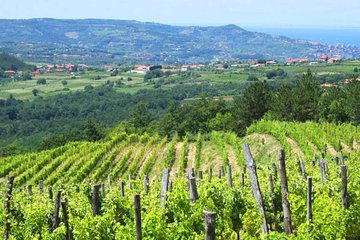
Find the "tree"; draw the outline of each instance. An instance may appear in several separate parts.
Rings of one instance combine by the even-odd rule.
[[[100,140],[106,136],[106,134],[105,127],[97,123],[92,121],[88,121],[85,126],[84,133],[84,138],[89,141],[96,141]]]
[[[347,107],[348,105],[345,92],[341,89],[337,87],[332,87],[328,89],[327,89],[321,97],[319,101],[319,119],[322,120],[329,122],[337,123],[346,122],[350,121],[350,117],[347,111]]]
[[[33,89],[32,92],[34,96],[37,96],[39,92],[39,90],[37,89]]]
[[[235,131],[240,135],[245,134],[246,127],[250,126],[254,121],[261,119],[268,110],[271,104],[271,91],[269,85],[265,82],[255,82],[248,87],[244,92],[243,95],[235,100],[232,111],[235,121]]]
[[[353,124],[358,125],[360,124],[360,82],[355,80],[352,80],[348,85],[345,90],[346,95],[346,99],[347,111]]]
[[[358,73],[357,72],[359,71],[357,67],[355,67],[354,70],[354,72]]]
[[[283,85],[272,96],[272,102],[271,106],[270,115],[271,116],[275,119],[283,121],[292,121],[294,118],[295,112],[294,114],[293,105],[293,92],[292,88],[288,85]]]
[[[62,80],[61,82],[63,86],[65,86],[69,83],[65,80]]]
[[[46,79],[45,78],[41,78],[37,80],[37,84],[40,85],[45,85],[46,83]]]
[[[250,74],[247,79],[247,81],[259,81],[258,77],[254,75]]]
[[[314,121],[318,120],[319,111],[318,104],[323,91],[319,83],[309,69],[308,72],[304,74],[301,80],[296,80],[296,87],[293,93],[293,104],[294,120],[303,122],[309,120],[314,120]]]
[[[144,128],[148,126],[152,119],[152,117],[149,110],[149,104],[144,102],[139,102],[134,108],[130,115],[130,124],[131,122],[133,126],[137,128]]]

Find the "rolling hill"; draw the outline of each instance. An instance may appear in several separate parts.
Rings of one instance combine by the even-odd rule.
[[[28,20],[0,20],[0,50],[16,54],[24,59],[35,61],[68,61],[79,62],[84,61],[94,63],[119,62],[166,62],[170,63],[195,62],[204,62],[221,59],[281,59],[306,57],[316,58],[325,53],[333,55],[340,55],[346,58],[360,57],[360,49],[355,47],[325,44],[301,40],[295,40],[283,37],[248,31],[235,25],[230,25],[215,27],[200,27],[196,26],[186,27],[122,20],[107,20],[93,19],[71,20],[43,19],[30,19]]]

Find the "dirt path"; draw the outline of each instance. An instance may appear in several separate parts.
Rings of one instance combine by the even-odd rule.
[[[331,144],[327,144],[327,152],[332,156],[336,156],[337,155],[337,151],[335,149]]]
[[[353,149],[356,150],[360,148],[360,145],[354,138],[353,143]]]
[[[169,172],[174,174],[178,172],[179,171],[180,163],[181,151],[183,146],[183,142],[177,142],[176,146],[175,147],[175,161],[173,165],[170,170],[171,171]]]
[[[196,147],[195,143],[189,143],[188,157],[188,161],[187,168],[194,168],[195,166],[195,161]]]
[[[232,171],[233,173],[237,173],[240,172],[240,167],[238,163],[238,158],[237,160],[236,154],[232,146],[228,145],[225,146],[228,152],[228,157],[230,166],[232,167]]]
[[[342,140],[340,143],[342,148],[345,152],[349,152],[353,150],[344,142]]]
[[[114,162],[116,163],[114,164],[117,164],[123,155],[127,152],[128,152],[131,146],[127,145],[128,146],[125,146],[115,158]]]
[[[139,173],[140,171],[141,173],[141,170],[144,164],[147,160],[154,149],[155,148],[154,145],[152,146],[147,150],[139,163],[138,171],[136,173],[136,177]]]
[[[298,158],[304,159],[304,154],[296,141],[289,137],[286,138],[286,139],[291,148],[291,155],[294,157],[300,157]]]

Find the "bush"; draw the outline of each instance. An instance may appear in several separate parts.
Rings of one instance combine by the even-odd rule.
[[[45,78],[41,78],[37,80],[37,84],[40,85],[46,85],[46,79]]]

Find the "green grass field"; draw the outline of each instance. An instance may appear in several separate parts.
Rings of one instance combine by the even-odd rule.
[[[82,74],[77,74],[76,79],[72,79],[70,73],[47,73],[35,76],[32,80],[11,82],[9,83],[0,84],[0,99],[7,99],[11,93],[16,99],[26,99],[31,100],[36,98],[32,92],[34,88],[40,91],[38,95],[45,97],[61,93],[84,90],[86,85],[98,86],[102,85],[109,81],[114,82],[121,80],[124,85],[115,89],[120,92],[133,93],[145,89],[150,89],[160,85],[165,89],[173,87],[182,84],[195,84],[199,83],[222,84],[232,82],[246,82],[249,75],[254,75],[260,80],[279,81],[275,79],[267,79],[266,74],[268,71],[279,68],[283,69],[286,73],[288,77],[280,81],[284,83],[298,77],[309,69],[318,76],[331,75],[341,75],[350,76],[358,74],[354,72],[355,67],[360,69],[360,61],[346,61],[341,63],[329,65],[330,64],[320,63],[316,65],[276,65],[260,67],[250,67],[247,65],[241,65],[223,70],[217,70],[216,68],[208,67],[202,70],[193,70],[196,76],[190,75],[186,78],[182,73],[152,80],[148,82],[144,82],[144,75],[133,73],[122,72],[117,76],[110,76],[110,72],[100,71],[88,71]],[[42,78],[46,79],[46,85],[38,85],[36,81]],[[63,85],[63,80],[67,80],[67,84]],[[128,78],[133,79],[128,82]]]

